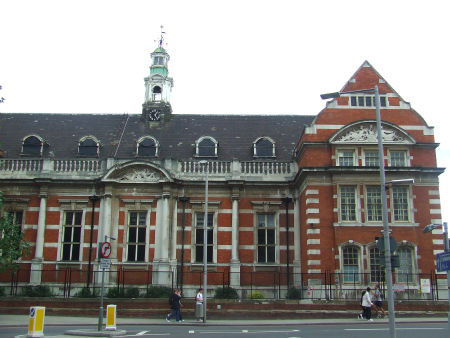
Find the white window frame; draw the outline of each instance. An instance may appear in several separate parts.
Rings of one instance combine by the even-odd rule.
[[[410,258],[410,271],[405,272],[411,276],[411,280],[404,275],[405,271],[401,269],[402,265],[402,257],[399,257],[400,263],[400,267],[395,269],[395,281],[398,283],[406,283],[408,280],[408,283],[417,283],[416,268],[417,256],[416,247],[408,243],[402,243],[398,245],[395,254],[401,256],[400,252],[403,249],[407,249],[410,254],[409,260]]]
[[[375,96],[373,95],[369,95],[365,94],[367,95],[353,95],[349,96],[349,106],[352,107],[358,107],[375,108]],[[389,101],[386,95],[380,95],[380,106],[384,108],[388,107],[389,105]],[[356,98],[356,104],[352,104],[352,98]],[[370,103],[368,106],[368,101],[370,101]]]
[[[43,149],[45,142],[43,138],[38,135],[34,134],[31,134],[26,136],[22,139],[21,154],[21,155],[28,156],[36,156],[41,157],[43,154]],[[25,153],[24,150],[24,144],[27,139],[32,137],[37,138],[40,142],[40,147],[39,154],[33,154]]]
[[[340,148],[336,150],[336,166],[344,167],[357,166],[357,155],[356,157],[357,152],[355,148]],[[349,153],[351,152],[352,154],[352,164],[350,165],[345,165],[341,164],[341,159],[345,159],[349,158],[348,156],[344,156],[344,153]]]
[[[388,166],[391,167],[410,167],[410,159],[409,152],[407,149],[403,149],[389,148],[388,151]],[[393,165],[392,157],[393,153],[400,153],[400,152],[404,153],[405,156],[404,161],[404,165],[401,166]]]
[[[279,217],[279,212],[268,211],[268,212],[259,211],[255,213],[255,236],[254,240],[255,246],[255,264],[268,264],[266,265],[275,264],[279,264],[279,221],[278,223]],[[272,262],[267,261],[267,250],[266,253],[266,260],[263,262],[259,262],[259,249],[260,245],[258,241],[258,233],[260,229],[258,221],[260,215],[272,215],[273,217],[274,245],[273,243],[274,251],[274,261]],[[266,242],[263,247],[270,247],[267,243],[267,230],[266,233]],[[271,229],[266,226],[262,229]]]
[[[359,187],[358,185],[350,184],[340,184],[338,187],[338,203],[339,217],[339,221],[342,223],[359,223],[360,221],[360,200],[358,190],[359,192]],[[354,193],[354,201],[355,199],[354,207],[355,219],[350,220],[344,219],[343,215],[344,215],[342,208],[343,196],[342,191],[345,186],[345,188],[349,187],[353,187]]]
[[[99,140],[95,137],[91,135],[88,135],[81,138],[78,143],[78,150],[77,152],[78,156],[88,157],[92,157],[91,156],[87,156],[82,154],[80,154],[80,144],[88,139],[92,139],[91,140],[96,143],[96,155],[93,157],[97,157],[99,156],[100,148],[100,144]]]
[[[60,251],[58,255],[60,262],[68,262],[66,263],[75,262],[79,262],[83,261],[84,238],[85,226],[86,209],[84,207],[83,209],[74,207],[70,209],[63,209],[61,213],[61,226],[60,239],[58,249]],[[66,213],[70,212],[75,213],[81,212],[80,236],[79,249],[79,255],[78,260],[64,260],[63,256],[64,254],[64,237],[66,225]],[[93,227],[89,230],[93,231]],[[71,255],[72,253],[72,247],[71,249]]]
[[[390,203],[391,221],[393,223],[408,223],[412,221],[411,205],[411,190],[410,186],[404,185],[394,185],[390,187],[390,197],[391,205]],[[404,215],[406,210],[407,219],[396,219],[395,214],[396,216],[396,210],[395,206],[396,202],[394,197],[399,189],[405,190],[406,194],[406,208],[402,208],[403,212]]]
[[[382,222],[382,202],[381,189],[379,185],[365,185],[365,214],[366,222],[371,223],[378,223]],[[379,203],[373,203],[369,205],[369,190],[372,190],[380,195],[376,196],[379,198]],[[375,206],[377,210],[376,211],[377,216],[379,216],[378,219],[373,220],[369,220],[369,213],[370,207],[371,205]]]
[[[194,264],[199,264],[203,263],[203,256],[201,261],[196,261],[196,250],[197,246],[201,246],[203,251],[204,244],[198,244],[197,241],[197,235],[196,237],[197,232],[198,224],[197,226],[198,218],[196,218],[200,215],[204,216],[204,211],[195,211],[193,215],[194,224],[192,232],[192,239],[191,262]],[[212,260],[209,264],[217,264],[217,213],[213,210],[208,210],[208,215],[212,214],[212,238],[213,242],[211,245],[207,244],[207,246],[212,246]],[[201,236],[201,240],[203,241],[203,233],[204,227],[202,226]]]
[[[367,248],[368,268],[370,276],[370,282],[373,283],[377,284],[378,283],[382,283],[385,279],[385,269],[379,264],[377,264],[376,260],[378,256],[382,254],[378,248],[374,243]],[[374,252],[377,251],[379,255],[372,255],[372,252]],[[380,240],[383,240],[382,236]]]
[[[124,243],[124,247],[125,263],[143,263],[148,261],[148,250],[149,228],[149,210],[139,210],[129,209],[126,215],[127,219],[126,226],[126,230],[124,238],[125,242]],[[137,241],[139,237],[139,232],[140,227],[145,229],[145,238],[143,246],[144,246],[144,260],[137,260],[138,252],[138,247],[143,245],[141,243]],[[136,228],[136,242],[130,243],[130,228]],[[129,246],[134,244],[135,248],[135,255],[134,260],[129,260]],[[137,213],[137,224],[131,224],[131,213]],[[143,225],[139,224],[139,214],[145,214],[145,224]]]
[[[378,149],[364,149],[363,152],[364,156],[363,157],[363,166],[370,167],[378,167],[379,165],[379,154]],[[367,154],[369,153],[377,153],[377,155],[376,162],[371,162],[367,161],[368,157]],[[370,157],[371,161],[373,158],[374,157]]]
[[[154,137],[150,136],[144,136],[140,138],[139,138],[136,144],[136,156],[139,157],[158,157],[159,155],[159,143]],[[139,147],[141,143],[148,139],[149,139],[153,141],[155,145],[155,155],[140,155],[139,152]]]
[[[217,157],[218,151],[218,143],[216,139],[210,136],[202,136],[197,140],[195,145],[196,147],[196,157],[209,158],[213,157]],[[201,155],[199,154],[200,150],[200,143],[207,139],[208,139],[214,143],[214,155]]]
[[[264,137],[260,137],[256,139],[253,143],[253,157],[256,158],[271,158],[276,157],[276,154],[275,143],[273,139],[269,137],[265,136]],[[259,155],[257,151],[257,143],[264,140],[269,142],[272,144],[272,148],[271,155]]]
[[[362,281],[361,275],[362,271],[362,254],[363,256],[362,246],[356,243],[352,242],[348,242],[343,244],[339,247],[340,267],[340,270],[342,274],[342,282],[345,284],[353,284],[355,283],[360,284]],[[347,248],[351,248],[351,247],[356,249],[357,251],[357,267],[358,269],[356,274],[357,278],[358,279],[347,280],[346,276],[347,272],[344,271],[345,264],[344,263],[344,250]]]

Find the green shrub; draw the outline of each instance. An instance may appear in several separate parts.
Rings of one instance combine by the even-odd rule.
[[[91,288],[83,287],[76,295],[76,297],[83,298],[93,298],[97,297],[97,293],[95,289],[94,288],[92,293],[90,289]]]
[[[145,295],[146,298],[166,298],[170,297],[173,293],[173,291],[171,288],[163,286],[149,286]]]
[[[4,288],[2,287],[0,287],[0,297],[4,297],[6,293],[5,292]]]
[[[113,288],[108,289],[106,296],[109,298],[124,298],[124,290],[117,287]]]
[[[49,297],[53,296],[51,291],[49,287],[44,285],[39,285],[35,286],[27,286],[22,289],[22,296],[29,297]]]
[[[219,299],[239,299],[239,296],[237,292],[234,288],[227,286],[225,287],[219,287],[215,289],[215,293],[214,298]]]
[[[259,291],[253,291],[250,296],[250,299],[263,299],[265,298],[263,293]]]
[[[288,299],[301,299],[302,297],[302,291],[299,289],[295,287],[290,287],[288,291],[286,297]]]
[[[129,288],[125,290],[125,297],[128,298],[139,298],[140,295],[139,290],[138,288]]]

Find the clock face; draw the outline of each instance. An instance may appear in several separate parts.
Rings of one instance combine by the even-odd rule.
[[[152,121],[159,121],[160,119],[160,115],[161,117],[160,111],[156,109],[151,109],[148,115],[149,120]]]

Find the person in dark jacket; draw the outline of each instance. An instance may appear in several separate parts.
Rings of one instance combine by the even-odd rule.
[[[181,305],[182,307],[181,298],[181,293],[180,289],[175,289],[173,294],[171,298],[170,304],[172,311],[166,318],[167,323],[168,322],[175,316],[177,322],[182,322]]]

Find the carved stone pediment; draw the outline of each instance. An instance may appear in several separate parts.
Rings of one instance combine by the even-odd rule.
[[[112,181],[120,183],[152,183],[169,182],[170,180],[167,175],[157,168],[150,166],[139,164],[141,165],[130,165],[118,168],[107,174],[103,180],[104,181]]]
[[[137,182],[154,183],[162,181],[165,181],[163,176],[159,173],[145,168],[134,168],[125,173],[121,176],[117,178],[118,181],[123,182]]]
[[[330,139],[330,143],[340,143],[351,144],[360,143],[375,144],[378,142],[377,135],[377,128],[376,123],[364,122],[349,126],[340,131]],[[411,144],[415,142],[410,136],[401,130],[387,124],[382,124],[382,133],[383,143],[388,144]]]

